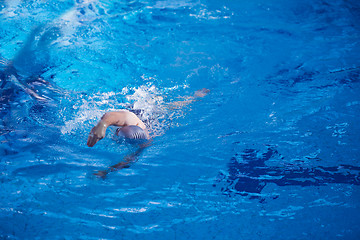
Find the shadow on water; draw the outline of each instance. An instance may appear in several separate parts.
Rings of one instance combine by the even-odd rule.
[[[0,64],[0,79],[1,103],[8,103],[13,101],[20,92],[24,92],[32,98],[39,100],[47,100],[45,96],[41,96],[39,93],[42,86],[50,86],[50,83],[41,78],[41,74],[45,72],[47,68],[51,67],[49,64],[49,47],[54,40],[56,40],[59,35],[59,29],[55,27],[49,28],[42,26],[38,26],[32,30],[20,51],[17,54],[11,61],[5,59],[1,59]]]
[[[37,164],[39,165],[28,166],[30,167],[17,168],[14,172],[13,170],[13,174],[18,176],[35,177],[42,177],[54,174],[71,171],[71,170],[75,170],[79,169],[75,167],[70,165],[64,164],[55,164],[51,165],[43,164]]]
[[[57,108],[56,99],[61,96],[61,91],[58,90],[56,86],[45,80],[41,76],[49,67],[49,47],[56,38],[59,29],[53,28],[49,28],[42,26],[37,26],[29,35],[22,48],[12,61],[0,58],[0,140],[2,144],[0,148],[1,155],[15,154],[25,147],[36,145],[42,142],[46,142],[57,138],[59,130],[55,127],[48,128],[54,126],[58,121],[55,113]]]
[[[331,167],[326,167],[320,166],[308,168],[296,165],[280,166],[271,166],[267,165],[267,161],[282,158],[276,149],[269,147],[266,152],[261,153],[258,149],[247,149],[240,153],[236,153],[231,159],[228,165],[228,173],[219,173],[215,185],[221,186],[221,191],[225,194],[231,196],[235,194],[263,200],[260,195],[265,186],[269,183],[273,183],[279,186],[300,186],[304,187],[313,186],[323,186],[337,183],[341,184],[360,185],[360,167],[348,165],[342,165]]]

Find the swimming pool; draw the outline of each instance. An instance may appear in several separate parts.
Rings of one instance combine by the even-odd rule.
[[[88,0],[34,1],[6,0],[0,3],[0,92],[0,160],[0,239],[358,239],[360,235],[359,143],[360,77],[359,40],[360,5],[356,0],[276,1],[132,1]],[[106,137],[93,148],[87,148],[86,141],[90,129],[106,111],[130,107],[144,110],[143,118],[151,119],[149,127],[154,137],[153,142],[129,168],[110,173],[104,180],[92,174],[121,161],[134,148],[111,139],[116,128],[111,128]],[[200,88],[208,88],[211,92],[199,101],[175,111],[167,109],[166,104],[191,95]]]

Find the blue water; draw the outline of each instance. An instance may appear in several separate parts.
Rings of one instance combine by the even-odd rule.
[[[140,1],[90,0],[32,1],[6,0],[0,2],[0,173],[0,239],[292,239],[360,239],[360,233],[360,127],[359,123],[360,109],[360,3],[355,0],[320,0],[288,1],[282,0],[226,1],[204,0]],[[133,146],[115,141],[112,136],[116,129],[111,127],[104,139],[91,148],[86,146],[87,134],[106,111],[130,108],[143,111],[142,119],[147,121],[154,142],[127,168],[110,173],[104,178],[95,177],[95,173],[119,162],[134,151]],[[191,95],[200,88],[211,89],[207,96],[178,110],[169,109],[167,104]]]

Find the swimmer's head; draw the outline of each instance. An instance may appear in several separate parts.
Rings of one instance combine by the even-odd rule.
[[[139,127],[134,125],[129,125],[131,126],[126,126],[118,129],[116,133],[118,136],[125,138],[125,140],[126,140],[131,143],[140,143],[148,140],[147,136],[145,132],[142,128]]]

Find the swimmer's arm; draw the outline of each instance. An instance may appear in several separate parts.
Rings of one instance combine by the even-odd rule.
[[[201,98],[207,95],[210,91],[209,89],[204,88],[199,90],[198,90],[193,94],[195,95],[191,96],[184,97],[184,99],[185,100],[172,102],[168,104],[168,108],[172,110],[177,109],[179,109],[194,102],[198,100],[198,98]]]
[[[144,150],[146,147],[150,145],[150,142],[141,146],[134,152],[124,157],[124,161],[121,162],[114,165],[109,168],[110,173],[111,172],[121,169],[129,167],[130,164],[137,161],[137,160],[140,155]]]
[[[151,141],[139,146],[139,147],[135,152],[131,153],[124,157],[124,161],[123,161],[111,166],[106,170],[102,170],[95,173],[93,174],[100,177],[105,178],[108,173],[116,171],[121,169],[130,167],[130,164],[137,161],[138,158],[145,148],[151,145]]]
[[[98,141],[105,137],[107,127],[110,126],[118,126],[120,127],[132,125],[138,126],[144,130],[148,138],[149,138],[149,134],[148,133],[145,125],[135,114],[125,110],[114,112],[109,112],[103,115],[101,119],[97,125],[93,128],[92,129],[90,133],[87,141],[87,145],[90,147],[94,146]]]

